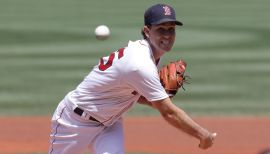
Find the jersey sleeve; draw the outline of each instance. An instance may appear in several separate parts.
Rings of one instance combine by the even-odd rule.
[[[144,96],[148,101],[155,101],[167,98],[169,96],[168,95],[162,86],[158,75],[157,69],[155,65],[152,65],[152,67],[148,67],[146,64],[146,66],[142,66],[135,70],[129,73],[129,77],[125,80],[133,87],[134,87],[139,94]]]

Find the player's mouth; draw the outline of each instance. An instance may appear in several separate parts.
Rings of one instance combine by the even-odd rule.
[[[169,45],[170,41],[168,40],[162,40],[161,43],[165,45]]]
[[[166,51],[169,51],[170,50],[172,46],[172,42],[169,40],[161,40],[160,47]]]

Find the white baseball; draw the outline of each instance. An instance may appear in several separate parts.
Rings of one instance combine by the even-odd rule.
[[[97,26],[95,30],[95,34],[97,39],[102,40],[103,40],[107,39],[110,35],[110,29],[105,25],[99,25],[101,26]]]

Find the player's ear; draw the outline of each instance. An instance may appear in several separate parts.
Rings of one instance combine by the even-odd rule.
[[[150,28],[149,26],[144,26],[143,29],[144,35],[148,38],[149,38]]]

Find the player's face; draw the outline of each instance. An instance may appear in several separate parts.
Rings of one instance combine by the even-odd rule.
[[[171,50],[173,46],[175,39],[175,23],[173,22],[168,22],[161,24],[157,25],[153,25],[149,27],[148,39],[150,43],[151,47],[152,45],[153,50],[157,50],[158,52],[162,52],[166,51],[167,52]]]

